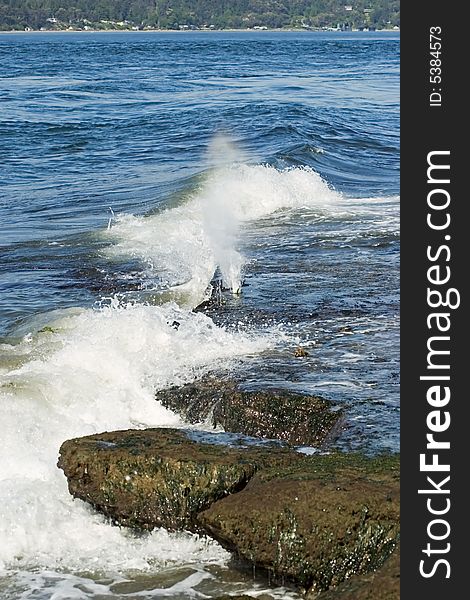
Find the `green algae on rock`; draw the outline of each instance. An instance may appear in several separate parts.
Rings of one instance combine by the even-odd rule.
[[[307,592],[309,600],[332,600],[335,596],[319,596],[329,590],[352,599],[356,590],[361,591],[357,598],[369,600],[374,578],[363,574],[383,575],[391,595],[396,587],[396,570],[390,573],[386,570],[393,562],[387,560],[397,546],[399,539],[399,457],[395,455],[370,458],[361,455],[336,453],[305,456],[277,444],[237,447],[222,445],[219,434],[187,432],[175,429],[147,429],[104,433],[67,441],[61,446],[59,464],[67,477],[71,494],[90,503],[118,524],[143,529],[163,526],[171,530],[182,529],[209,534],[247,563],[268,571],[274,579],[291,581]],[[391,600],[394,596],[383,596],[383,600]]]
[[[353,575],[370,572],[380,567],[395,548],[399,537],[399,490],[397,457],[370,459],[354,455],[335,454],[309,457],[283,470],[265,470],[256,475],[243,491],[215,503],[198,517],[201,526],[224,546],[243,558],[268,571],[276,578],[288,578],[310,592],[311,598],[320,592],[336,586]]]
[[[332,402],[321,397],[294,393],[287,390],[273,389],[253,391],[241,390],[234,381],[223,381],[213,378],[206,378],[186,385],[157,392],[156,397],[164,406],[178,413],[191,423],[203,422],[209,419],[214,427],[220,426],[226,431],[244,434],[250,436],[281,440],[293,445],[305,445],[318,446],[322,444],[340,420],[342,413]]]
[[[74,496],[86,501],[119,524],[142,529],[150,529],[161,526],[171,530],[180,529],[199,530],[195,523],[195,516],[218,499],[243,488],[262,463],[273,459],[272,453],[281,458],[295,453],[279,448],[245,450],[191,441],[183,430],[167,429],[149,429],[108,432],[66,441],[61,445],[58,465],[64,472],[68,480],[69,491]]]
[[[400,555],[399,546],[381,567],[377,570],[367,574],[354,576],[341,584],[337,587],[322,593],[319,595],[315,592],[307,593],[306,600],[400,600]]]

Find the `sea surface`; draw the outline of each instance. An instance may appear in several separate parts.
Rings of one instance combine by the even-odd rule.
[[[4,600],[82,599],[213,598],[223,593],[271,594],[273,598],[296,598],[296,592],[235,568],[228,554],[211,540],[159,530],[140,536],[110,525],[84,503],[69,497],[65,478],[56,465],[59,445],[68,438],[107,430],[153,426],[185,426],[180,418],[154,401],[155,390],[191,381],[210,373],[239,379],[246,388],[279,387],[328,397],[346,409],[345,423],[330,448],[374,453],[399,449],[399,278],[399,34],[394,32],[334,33],[215,32],[173,33],[83,33],[0,34],[0,597]],[[192,310],[215,291],[219,299],[204,312]],[[293,356],[300,346],[309,356]]]

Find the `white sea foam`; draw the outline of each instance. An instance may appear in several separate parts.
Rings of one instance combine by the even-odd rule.
[[[222,363],[264,350],[274,342],[269,336],[229,332],[216,326],[208,317],[187,311],[203,300],[217,266],[227,285],[237,292],[241,284],[244,259],[238,249],[243,225],[269,216],[280,210],[305,209],[338,216],[349,211],[376,212],[380,201],[362,200],[352,204],[330,188],[313,169],[301,168],[280,171],[268,166],[225,165],[223,160],[186,202],[151,216],[117,215],[103,235],[113,243],[108,250],[109,258],[135,257],[147,264],[147,277],[172,293],[178,304],[121,306],[116,300],[100,310],[72,309],[38,321],[37,328],[23,329],[24,340],[15,346],[0,345],[0,397],[2,416],[0,447],[0,573],[10,573],[16,568],[18,588],[43,589],[51,585],[57,598],[86,597],[99,592],[93,579],[86,583],[77,576],[57,576],[57,571],[118,573],[155,568],[155,564],[224,561],[228,555],[215,543],[185,534],[170,534],[163,529],[139,538],[109,525],[81,501],[70,498],[63,473],[56,467],[58,449],[64,440],[106,430],[154,426],[181,426],[180,418],[154,401],[154,389],[187,382]],[[48,569],[39,576],[37,569]],[[222,151],[217,144],[213,153]]]
[[[222,560],[227,556],[217,544],[186,535],[175,535],[160,531],[138,538],[110,526],[80,501],[74,501],[68,493],[65,477],[56,466],[58,449],[63,440],[105,430],[146,426],[179,426],[179,418],[154,400],[154,390],[171,384],[187,382],[222,361],[226,362],[240,355],[259,352],[269,345],[268,338],[232,333],[217,327],[207,316],[186,311],[175,305],[157,307],[138,305],[120,306],[114,305],[98,310],[67,311],[42,331],[28,336],[17,346],[2,345],[1,354],[13,354],[18,366],[13,368],[5,366],[0,373],[0,388],[2,412],[2,433],[0,445],[0,570],[44,566],[50,569],[102,570],[145,569],[156,562],[198,560]],[[179,322],[177,330],[171,326],[174,320]]]
[[[154,426],[181,426],[179,418],[154,400],[155,389],[187,382],[219,363],[261,351],[271,343],[267,336],[234,333],[215,326],[209,318],[170,303],[160,306],[134,305],[121,306],[114,300],[100,310],[72,309],[38,321],[17,345],[0,347],[0,392],[2,411],[2,433],[0,447],[0,568],[5,574],[16,568],[26,578],[39,567],[50,570],[122,572],[134,569],[145,570],[158,563],[194,561],[223,561],[228,556],[216,543],[185,534],[176,535],[160,530],[140,538],[113,527],[81,501],[71,499],[63,474],[56,466],[58,449],[64,440],[105,430]],[[315,172],[301,168],[281,173],[267,166],[248,166],[219,167],[186,203],[147,218],[119,215],[105,234],[113,239],[112,254],[140,257],[151,269],[168,277],[168,288],[177,286],[185,305],[194,306],[202,299],[217,266],[234,291],[240,287],[243,259],[236,247],[240,224],[269,215],[279,209],[332,203],[337,197]]]
[[[254,221],[272,214],[280,209],[315,208],[322,210],[332,210],[341,200],[341,196],[329,187],[325,181],[314,171],[308,168],[297,168],[280,171],[271,166],[234,164],[230,166],[216,168],[185,203],[154,215],[143,217],[128,215],[118,215],[113,227],[106,232],[107,237],[114,242],[107,253],[115,257],[136,257],[146,265],[148,278],[159,282],[160,288],[169,288],[179,303],[192,308],[206,298],[210,282],[218,266],[221,272],[226,286],[237,292],[241,285],[244,259],[238,249],[240,228],[244,222]]]

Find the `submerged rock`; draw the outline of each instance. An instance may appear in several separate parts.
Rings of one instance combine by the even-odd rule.
[[[239,449],[204,443],[197,443],[189,439],[184,431],[172,429],[149,429],[108,432],[66,441],[61,446],[58,464],[67,477],[69,490],[72,495],[88,502],[118,524],[145,529],[161,526],[171,530],[180,529],[197,530],[194,517],[218,499],[242,489],[260,466],[268,461],[283,460],[296,454],[280,448]]]
[[[178,413],[191,423],[203,422],[209,420],[214,428],[220,426],[226,431],[270,439],[278,439],[293,445],[320,446],[339,422],[342,415],[341,411],[335,410],[332,402],[320,397],[294,393],[286,390],[272,389],[257,391],[240,390],[234,382],[207,378],[187,385],[159,391],[155,397],[166,407]]]
[[[399,507],[398,458],[365,459],[358,456],[335,454],[309,457],[294,463],[292,467],[284,470],[264,470],[258,473],[242,491],[217,502],[199,515],[198,520],[204,530],[240,557],[268,571],[276,578],[287,578],[294,581],[304,589],[310,589],[310,598],[323,591],[336,586],[353,575],[369,572],[380,567],[395,548],[399,537]]]

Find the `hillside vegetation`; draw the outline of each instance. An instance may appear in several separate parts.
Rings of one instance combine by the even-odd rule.
[[[66,29],[196,29],[255,28],[360,28],[364,27],[387,28],[400,25],[400,3],[396,0],[107,0],[0,0],[0,30],[45,29],[49,30]]]

